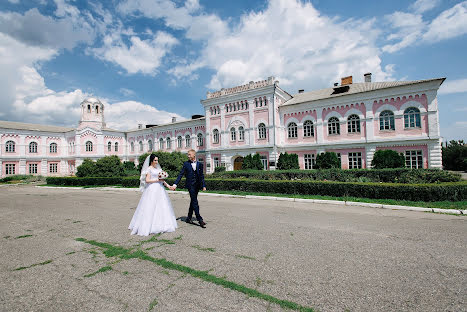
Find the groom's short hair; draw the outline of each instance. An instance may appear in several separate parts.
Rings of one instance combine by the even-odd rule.
[[[190,149],[189,151],[188,149],[188,153],[192,152],[193,153],[196,155],[196,151],[194,149]]]

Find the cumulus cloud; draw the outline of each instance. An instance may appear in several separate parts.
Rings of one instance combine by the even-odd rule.
[[[457,80],[448,80],[442,84],[438,92],[440,94],[445,94],[462,93],[467,92],[467,79],[459,79]]]
[[[430,42],[435,42],[456,37],[467,34],[467,1],[464,1],[447,10],[443,12],[431,22],[426,33],[423,36],[423,40]]]
[[[439,5],[441,2],[441,0],[416,0],[410,7],[410,8],[419,14],[423,13],[432,9]]]

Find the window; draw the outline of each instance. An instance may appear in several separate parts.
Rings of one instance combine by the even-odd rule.
[[[36,164],[29,164],[29,174],[37,174],[38,172],[38,165]]]
[[[95,107],[96,113],[97,115],[99,112],[99,107],[97,106]]]
[[[230,130],[231,140],[232,141],[236,141],[236,130],[233,126]]]
[[[315,155],[313,154],[304,154],[304,168],[305,170],[309,170],[313,169],[313,168],[315,164]]]
[[[268,105],[267,104],[267,100],[266,97],[264,97],[263,102],[264,102],[264,106]]]
[[[340,126],[339,119],[336,117],[331,117],[328,121],[328,134],[331,135],[339,135],[340,133]]]
[[[112,146],[111,142],[108,142],[108,152],[111,152]]]
[[[115,152],[118,152],[118,142],[115,142]]]
[[[381,112],[380,117],[380,130],[395,130],[394,115],[395,114],[391,111],[386,110],[386,111]]]
[[[255,105],[255,107],[258,107],[258,102],[257,98],[254,99]]]
[[[358,115],[354,114],[348,117],[348,133],[360,133],[360,119]]]
[[[412,150],[410,151],[406,151],[405,153],[405,157],[406,167],[414,169],[421,168],[423,168],[423,162],[422,151],[420,150]]]
[[[341,157],[341,153],[336,153],[339,163],[339,168],[342,168]]]
[[[131,142],[130,144],[131,152],[134,152],[134,142]]]
[[[15,164],[5,164],[5,169],[6,175],[14,175],[15,173]]]
[[[304,132],[304,137],[310,137],[314,136],[314,131],[313,122],[309,120],[308,120],[303,123]]]
[[[92,112],[91,111],[91,106],[89,105],[88,104],[87,109],[88,113]]]
[[[149,140],[148,143],[148,151],[152,151],[153,149],[153,144],[152,140]]]
[[[203,137],[201,133],[200,132],[197,136],[197,145],[199,146],[203,146],[203,144],[204,146]]]
[[[142,152],[143,152],[143,142],[141,141],[139,141],[139,151]]]
[[[244,130],[243,126],[240,126],[239,129],[239,141],[244,141]]]
[[[57,147],[57,143],[51,143],[49,149],[51,154],[52,153],[57,153],[58,148]]]
[[[58,171],[58,163],[49,163],[49,173],[57,173]]]
[[[160,138],[159,143],[159,148],[160,150],[164,149],[164,139],[162,138]]]
[[[167,149],[171,149],[171,141],[170,137],[167,137],[166,140],[166,147]]]
[[[360,152],[351,152],[348,154],[349,162],[349,169],[361,169],[362,167],[362,153]]]
[[[268,161],[267,156],[264,155],[260,155],[260,159],[263,166],[263,170],[267,170],[268,168]]]
[[[37,149],[38,145],[36,142],[31,142],[29,145],[29,153],[37,153]]]
[[[214,157],[214,168],[218,167],[220,166],[220,162],[219,157]]]
[[[421,127],[420,114],[420,110],[414,107],[409,107],[411,108],[407,108],[404,112],[404,122],[405,128],[419,128]]]
[[[264,123],[260,123],[258,126],[258,138],[261,139],[266,139],[266,127]]]
[[[190,135],[186,135],[185,138],[185,145],[188,149],[191,145],[191,140]]]
[[[92,152],[93,150],[93,145],[91,141],[87,141],[85,144],[86,152]]]
[[[216,129],[214,129],[213,132],[213,142],[214,144],[218,144],[219,142],[219,131]]]
[[[177,139],[177,148],[181,149],[182,147],[183,140],[181,136],[178,136]]]
[[[290,122],[288,126],[288,138],[297,138],[298,134],[297,133],[297,124],[293,122]]]
[[[9,152],[14,153],[15,151],[15,142],[13,141],[7,141],[5,147],[6,145],[6,150],[7,154]]]

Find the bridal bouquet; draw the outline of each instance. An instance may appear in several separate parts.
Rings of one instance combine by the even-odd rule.
[[[162,171],[158,174],[158,178],[159,180],[163,180],[167,178],[168,178],[168,173],[164,171]]]

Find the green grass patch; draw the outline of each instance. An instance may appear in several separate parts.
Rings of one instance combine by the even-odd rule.
[[[71,255],[77,252],[75,251],[70,252],[66,253],[66,255]]]
[[[198,245],[192,245],[194,246],[190,246],[201,251],[215,252],[215,249],[213,248],[204,248]]]
[[[127,275],[130,273],[127,271],[123,271],[122,273],[123,275]]]
[[[236,258],[239,258],[252,260],[256,260],[256,258],[242,255],[235,255]]]
[[[83,221],[75,221],[71,222],[75,224],[76,223],[81,223]]]
[[[153,311],[152,310],[158,303],[157,299],[154,299],[149,305],[149,311]]]
[[[15,239],[19,239],[24,238],[31,237],[34,235],[28,234],[27,235],[23,235],[15,237]]]
[[[39,263],[33,264],[29,266],[25,267],[20,267],[13,270],[18,271],[26,269],[37,266],[48,264],[52,262],[54,260],[49,260]]]
[[[299,311],[308,312],[315,311],[311,308],[302,306],[294,302],[277,298],[273,296],[262,293],[256,290],[211,274],[182,265],[167,260],[163,258],[155,258],[150,256],[141,250],[133,251],[133,249],[126,249],[122,247],[116,246],[106,243],[98,242],[94,240],[87,240],[83,238],[77,238],[76,241],[84,242],[104,249],[103,253],[107,256],[117,256],[123,259],[129,259],[136,258],[154,263],[166,269],[178,271],[217,285],[242,293],[250,297],[254,297],[262,300],[276,304],[283,308]]]
[[[112,270],[112,267],[110,266],[105,266],[101,268],[95,272],[85,275],[83,276],[86,278],[91,277],[99,273],[101,273]]]

